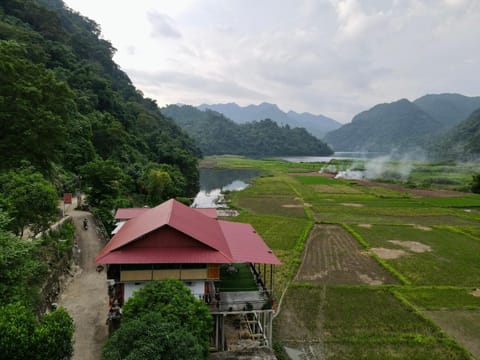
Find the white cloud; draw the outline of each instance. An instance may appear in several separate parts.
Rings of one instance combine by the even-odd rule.
[[[154,37],[162,37],[181,38],[181,34],[175,27],[173,19],[167,15],[160,13],[156,11],[150,11],[147,13],[147,17],[153,28],[152,35]]]
[[[480,84],[476,79],[480,61],[480,25],[480,0],[304,0],[295,2],[272,0],[211,0],[169,1],[139,0],[134,3],[109,0],[66,0],[70,5],[101,24],[104,34],[118,50],[115,59],[128,73],[136,85],[149,96],[156,98],[160,104],[181,102],[193,104],[233,101],[243,105],[265,101],[277,103],[282,109],[320,113],[346,122],[358,112],[376,104],[403,98],[413,99],[427,93],[458,92],[468,95],[480,95]]]

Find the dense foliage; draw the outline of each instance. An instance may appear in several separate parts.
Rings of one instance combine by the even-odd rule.
[[[149,312],[136,319],[126,322],[118,329],[108,341],[104,349],[104,360],[130,359],[135,360],[149,360],[154,359],[177,360],[203,359],[204,348],[198,343],[196,338],[186,329],[182,327],[178,327],[176,323],[167,323],[161,314],[153,312]]]
[[[280,126],[275,122],[269,119],[238,124],[218,113],[210,110],[201,111],[191,106],[183,106],[171,105],[161,110],[165,115],[172,118],[190,135],[194,138],[203,153],[207,155],[231,154],[251,156],[319,156],[332,154],[332,150],[324,143],[310,134],[303,128],[292,128],[288,125]]]
[[[446,128],[450,128],[465,120],[473,111],[480,108],[480,97],[470,97],[459,94],[431,94],[420,97],[413,102],[431,116],[442,124]]]
[[[205,303],[194,297],[181,281],[175,280],[163,280],[149,283],[139,290],[124,304],[123,311],[122,324],[113,337],[109,339],[104,349],[104,359],[116,359],[120,358],[133,359],[163,358],[167,359],[185,359],[192,358],[201,359],[207,357],[209,336],[212,329],[212,320],[211,315]]]
[[[35,235],[45,230],[49,227],[49,223],[55,219],[58,215],[58,197],[55,187],[31,166],[26,166],[18,169],[6,171],[0,174],[0,205],[8,212],[12,219],[8,228],[21,237],[28,226],[33,235]]]
[[[112,60],[115,50],[110,43],[100,37],[100,28],[96,23],[67,8],[61,0],[5,0],[0,3],[0,70],[2,77],[0,90],[0,172],[14,169],[26,161],[56,187],[57,193],[77,191],[81,185],[88,194],[91,202],[106,214],[116,204],[142,205],[149,199],[164,199],[168,196],[193,196],[198,188],[197,159],[201,154],[190,138],[171,120],[164,117],[153,100],[145,98],[132,84],[128,77]],[[144,186],[145,172],[157,163],[170,177],[180,180],[174,188],[169,187],[165,194],[159,194],[159,186]],[[114,169],[117,183],[113,193],[102,192],[103,199],[94,199],[101,191],[89,176],[95,167],[98,171],[100,166],[104,172]],[[88,176],[89,181],[82,181],[82,175]]]
[[[29,241],[20,239],[8,230],[10,219],[0,209],[0,358],[11,359],[69,359],[72,353],[73,321],[64,308],[38,318],[36,315],[42,306],[41,288],[48,274],[61,258],[71,250],[74,229],[73,225],[67,223],[58,230],[52,231],[38,241]]]
[[[451,160],[464,160],[462,161],[476,160],[480,159],[480,108],[471,114],[468,118],[456,126],[446,135],[431,147],[431,151],[433,155],[439,158]]]
[[[70,358],[73,352],[73,348],[72,341],[74,328],[73,321],[66,311],[62,308],[44,316],[39,323],[32,311],[27,307],[19,303],[12,303],[0,308],[0,352],[2,359],[17,360],[30,359],[34,360],[53,359],[61,360]]]
[[[278,106],[274,104],[264,102],[258,105],[249,105],[245,107],[241,107],[235,103],[217,104],[208,105],[204,103],[196,108],[202,110],[212,110],[220,113],[237,123],[243,123],[262,120],[268,118],[280,125],[288,125],[291,127],[300,127],[304,128],[310,133],[320,139],[328,132],[339,128],[341,124],[332,119],[322,115],[316,115],[309,113],[299,113],[292,111],[284,112]]]
[[[412,150],[424,143],[427,136],[437,133],[440,128],[440,123],[422,110],[418,106],[405,99],[391,103],[378,105],[367,111],[362,112],[354,117],[351,123],[346,124],[340,128],[329,133],[325,137],[325,141],[337,151],[358,151],[389,152],[393,150],[400,150],[405,151]]]

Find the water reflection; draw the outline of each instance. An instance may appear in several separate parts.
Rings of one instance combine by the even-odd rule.
[[[198,207],[202,208],[209,207],[225,207],[222,191],[237,191],[242,190],[249,186],[248,182],[259,175],[259,171],[253,170],[225,169],[200,169],[200,191],[195,198],[192,207]]]

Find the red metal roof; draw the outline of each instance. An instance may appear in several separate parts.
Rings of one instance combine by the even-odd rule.
[[[135,217],[140,214],[144,212],[149,210],[149,208],[120,208],[116,211],[115,218],[117,220],[128,220]]]
[[[251,262],[271,264],[279,264],[279,261],[249,224],[235,223],[216,220],[198,209],[188,207],[175,200],[171,199],[154,208],[146,209],[127,221],[117,234],[113,237],[95,258],[95,263],[111,264],[132,263],[220,263]],[[171,228],[185,236],[198,242],[197,246],[179,247],[175,246],[180,236],[175,236],[170,232],[165,232],[164,228]],[[168,244],[167,248],[154,245],[157,237],[162,236],[162,244]],[[212,210],[207,211],[211,216]],[[166,235],[159,235],[161,231]]]
[[[249,262],[263,264],[275,264],[277,265],[281,263],[269,247],[265,244],[263,240],[256,232],[253,227],[249,224],[225,221],[219,221],[220,226],[224,234],[234,260],[233,262],[240,263]]]
[[[217,219],[217,209],[215,208],[192,208],[195,210],[207,216],[212,218]]]
[[[143,213],[144,212],[149,210],[150,208],[142,207],[144,208],[121,208],[117,209],[115,216],[116,221],[117,220],[128,220],[133,218]],[[200,212],[212,218],[217,218],[217,209],[215,208],[194,208],[195,210]]]

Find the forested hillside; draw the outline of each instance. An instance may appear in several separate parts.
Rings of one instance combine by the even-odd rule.
[[[240,124],[248,122],[264,120],[268,118],[274,121],[279,125],[288,125],[291,127],[300,127],[304,128],[313,135],[320,139],[328,132],[339,128],[341,124],[332,119],[322,115],[314,115],[310,113],[299,113],[292,111],[286,113],[280,109],[277,105],[264,102],[258,105],[250,105],[242,107],[235,103],[219,104],[211,104],[213,105],[203,104],[197,107],[201,110],[211,110],[216,111],[235,122]]]
[[[231,154],[251,156],[278,156],[309,155],[314,156],[329,155],[333,152],[327,145],[310,134],[304,128],[291,128],[287,125],[281,126],[269,119],[241,124],[236,123],[217,112],[209,110],[203,111],[191,106],[183,106],[171,105],[161,109],[163,114],[175,120],[196,142],[205,155],[222,154]]]
[[[474,111],[480,107],[480,97],[470,97],[459,94],[431,94],[420,97],[413,102],[431,116],[440,122],[444,128],[449,129],[463,121]]]
[[[468,161],[480,159],[480,108],[475,111],[465,120],[452,129],[449,133],[439,140],[430,150],[432,156],[441,159]]]
[[[378,105],[355,116],[351,123],[345,125],[338,129],[327,134],[324,140],[337,151],[360,151],[389,152],[393,150],[405,151],[409,151],[424,145],[427,138],[438,133],[441,128],[441,123],[433,118],[422,110],[416,105],[405,99],[391,103]]]
[[[169,197],[194,195],[198,188],[197,158],[202,154],[190,138],[172,121],[164,117],[153,100],[145,98],[132,84],[128,77],[112,60],[115,49],[108,41],[100,37],[100,28],[96,23],[65,7],[61,0],[1,0],[0,5],[0,170],[3,174],[19,167],[28,169],[28,174],[38,174],[54,186],[58,196],[64,191],[75,192],[81,187],[89,196],[89,200],[107,219],[109,211],[119,205],[142,205],[146,202],[157,203]],[[0,187],[0,207],[13,217],[16,210],[5,188]]]

